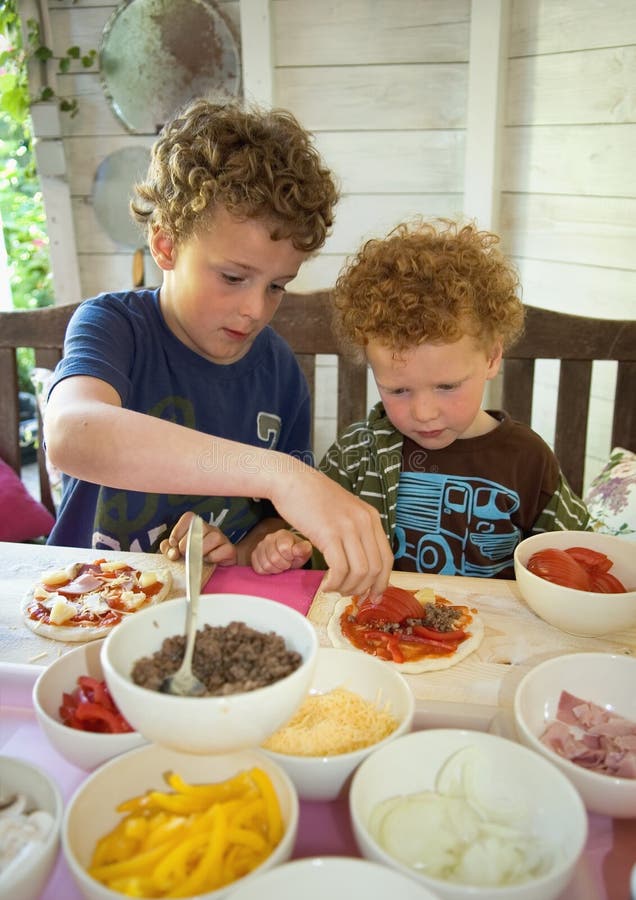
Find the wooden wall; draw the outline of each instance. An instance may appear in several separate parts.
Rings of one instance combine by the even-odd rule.
[[[526,303],[600,316],[632,317],[636,307],[636,3],[628,0],[412,0],[220,0],[223,9],[243,35],[248,91],[291,109],[316,136],[318,146],[340,180],[343,194],[334,231],[322,253],[307,263],[292,287],[299,290],[330,286],[344,260],[366,237],[383,235],[396,223],[415,214],[461,216],[475,178],[464,157],[468,141],[479,147],[478,121],[467,135],[472,16],[489,16],[500,3],[506,12],[505,53],[494,216],[506,250],[520,267]],[[108,107],[96,71],[75,71],[58,79],[58,93],[78,97],[80,110],[74,119],[61,115],[58,135],[49,135],[52,172],[44,187],[51,233],[69,267],[76,259],[81,296],[131,285],[132,249],[119,246],[103,233],[91,207],[92,179],[101,160],[119,147],[151,146],[153,135],[129,135]],[[72,44],[97,48],[104,25],[117,6],[110,0],[41,0],[49,17],[50,42],[58,55]],[[592,437],[604,433],[613,385],[613,371],[607,366],[597,367]],[[333,368],[325,359],[318,401],[325,427],[317,448],[320,452],[333,436]],[[554,370],[540,365],[539,376],[545,386],[534,425],[550,440]],[[609,453],[606,438],[599,437],[589,461],[588,481]],[[58,273],[63,302],[75,300],[73,282]],[[158,274],[147,258],[146,281],[156,282]],[[65,189],[70,199],[67,213],[62,197]],[[23,9],[36,0],[20,0]]]

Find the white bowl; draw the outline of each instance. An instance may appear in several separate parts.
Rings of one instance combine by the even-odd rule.
[[[206,756],[181,753],[154,745],[146,745],[109,761],[90,775],[77,789],[67,805],[62,824],[62,845],[65,858],[75,882],[87,900],[121,900],[122,894],[112,890],[91,877],[87,871],[97,841],[117,825],[122,815],[115,810],[118,804],[154,789],[164,792],[170,790],[164,778],[166,772],[176,772],[186,781],[193,784],[213,783],[226,780],[243,771],[257,766],[270,777],[278,798],[285,829],[282,839],[270,855],[251,873],[245,876],[246,880],[290,858],[297,835],[299,814],[298,798],[293,784],[282,770],[257,750],[241,750],[230,754]],[[227,895],[234,885],[228,885],[216,891],[196,893],[197,900],[219,900]]]
[[[77,686],[78,676],[88,675],[99,680],[104,679],[100,658],[102,641],[94,641],[77,647],[67,652],[42,671],[34,684],[32,698],[37,720],[44,733],[54,748],[69,762],[84,770],[91,770],[111,758],[147,742],[138,732],[116,734],[96,733],[78,730],[64,724],[59,713],[63,692],[71,693]]]
[[[350,809],[354,835],[363,855],[412,877],[445,900],[555,900],[568,884],[583,850],[587,833],[587,816],[579,794],[561,772],[539,755],[510,740],[482,732],[457,729],[433,729],[404,735],[367,758],[354,774],[350,791]],[[372,813],[377,804],[394,797],[434,790],[439,771],[454,754],[466,748],[473,748],[482,756],[477,773],[480,796],[498,810],[513,803],[527,808],[527,830],[547,843],[556,852],[555,861],[546,873],[522,883],[495,887],[463,884],[431,877],[401,861],[382,848],[370,831],[369,824]],[[414,824],[410,833],[417,834],[419,828]]]
[[[0,896],[14,900],[38,900],[54,866],[58,850],[60,830],[63,813],[63,803],[60,791],[56,783],[41,769],[35,765],[3,754],[0,758],[0,799],[7,800],[18,794],[23,794],[29,802],[28,811],[41,810],[48,812],[52,816],[53,824],[50,832],[44,841],[35,843],[21,862],[14,867],[0,875]]]
[[[223,753],[247,747],[257,747],[292,715],[308,691],[316,660],[318,641],[314,626],[299,612],[276,601],[240,594],[217,594],[201,596],[198,617],[198,630],[205,625],[225,626],[234,621],[239,621],[258,631],[276,633],[284,639],[288,650],[297,651],[303,657],[300,666],[288,676],[270,685],[250,691],[222,696],[184,697],[153,691],[137,685],[130,679],[134,662],[158,651],[164,639],[185,633],[186,598],[170,600],[129,617],[120,623],[107,638],[102,648],[101,659],[107,683],[115,702],[130,724],[150,741],[177,750],[194,753]]]
[[[592,702],[627,718],[636,725],[636,658],[605,653],[573,653],[544,661],[530,670],[517,685],[514,698],[514,719],[519,739],[526,745],[541,754],[561,770],[578,790],[588,810],[614,817],[636,817],[636,778],[620,778],[586,769],[562,757],[539,740],[550,722],[555,720],[561,691],[565,690],[583,700]]]
[[[437,896],[410,878],[379,864],[358,858],[329,856],[296,860],[279,866],[243,883],[230,893],[231,900],[264,900],[269,897],[281,900],[349,900],[353,895],[369,900],[389,900],[392,896],[402,900],[436,900]]]
[[[345,688],[359,695],[367,701],[376,702],[381,706],[389,704],[391,713],[398,721],[397,728],[383,740],[367,747],[352,752],[327,756],[309,756],[291,755],[261,748],[288,773],[295,785],[301,798],[311,800],[331,800],[338,796],[350,775],[369,754],[400,735],[409,731],[412,725],[415,705],[414,696],[407,682],[399,672],[378,659],[360,652],[333,648],[320,648],[309,694],[323,694],[339,687]]]
[[[622,630],[636,626],[636,557],[633,544],[619,537],[591,532],[559,531],[534,535],[522,541],[515,549],[514,558],[515,577],[523,599],[538,616],[550,624],[568,633],[585,636],[595,636]],[[629,589],[624,593],[613,594],[582,591],[557,585],[539,577],[526,568],[529,559],[537,551],[551,548],[563,550],[578,546],[593,549],[605,554],[615,562],[610,571]]]

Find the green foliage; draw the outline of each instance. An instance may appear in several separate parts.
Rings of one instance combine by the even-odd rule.
[[[50,305],[54,300],[45,212],[33,152],[33,140],[27,74],[27,55],[23,48],[20,27],[14,0],[6,0],[0,7],[0,211],[9,267],[9,280],[14,306],[18,308],[31,308]],[[34,390],[30,380],[30,373],[33,367],[33,351],[21,348],[18,352],[18,373],[21,390]]]

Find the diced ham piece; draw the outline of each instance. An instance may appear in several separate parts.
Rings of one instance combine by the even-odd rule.
[[[64,585],[58,589],[58,593],[71,597],[101,589],[104,583],[103,579],[97,577],[89,572],[80,575],[68,584]]]
[[[558,754],[576,764],[597,772],[623,778],[636,778],[636,724],[621,716],[594,703],[583,700],[566,691],[562,691],[557,710],[557,720],[550,723],[540,739]]]

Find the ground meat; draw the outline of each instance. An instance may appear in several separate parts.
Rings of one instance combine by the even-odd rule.
[[[453,630],[455,621],[462,615],[461,611],[455,607],[442,604],[427,603],[423,605],[424,615],[420,620],[414,620],[414,623],[421,624],[427,627],[433,628],[442,632],[448,632]]]
[[[288,650],[282,637],[273,632],[265,633],[248,627],[245,623],[235,621],[226,626],[205,626],[197,632],[193,657],[193,673],[206,685],[207,691],[204,696],[218,696],[248,691],[274,683],[295,671],[302,663],[302,656],[297,652]],[[132,670],[132,679],[137,685],[158,691],[165,678],[177,671],[181,663],[185,648],[185,635],[177,635],[165,639],[160,649],[151,656],[136,660]]]
[[[455,607],[430,603],[425,603],[423,607],[423,616],[416,618],[408,618],[402,623],[380,621],[373,623],[373,630],[389,633],[404,633],[411,634],[413,625],[419,625],[434,629],[440,632],[449,632],[454,630],[454,622],[463,615],[460,610]],[[350,622],[355,623],[357,618],[354,614],[348,617]]]

